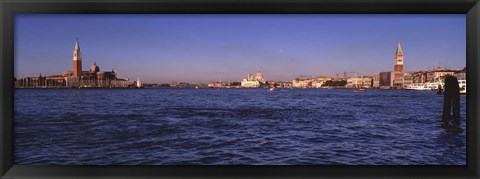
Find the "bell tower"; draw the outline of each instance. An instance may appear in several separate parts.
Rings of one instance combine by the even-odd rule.
[[[404,72],[403,71],[404,60],[403,57],[403,52],[401,47],[400,42],[398,42],[397,47],[396,53],[394,59],[394,71]]]
[[[82,56],[78,40],[78,38],[77,36],[75,47],[73,53],[73,66],[74,64],[73,75],[75,77],[81,77],[82,75]]]

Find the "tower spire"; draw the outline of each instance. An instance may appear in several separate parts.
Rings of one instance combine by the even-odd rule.
[[[78,41],[78,37],[77,36],[76,41],[75,48],[73,52],[73,58],[74,68],[74,72],[73,76],[76,77],[81,77],[82,75],[82,57],[81,52]]]
[[[400,43],[400,41],[398,41],[396,54],[403,53]]]
[[[78,41],[78,37],[76,37],[76,40],[75,49],[80,49],[79,42]]]
[[[400,43],[400,41],[398,41],[397,47],[394,59],[394,71],[398,71],[402,72],[403,70],[404,59],[403,58],[403,53]]]

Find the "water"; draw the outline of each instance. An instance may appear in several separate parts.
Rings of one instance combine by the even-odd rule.
[[[466,165],[466,141],[465,130],[466,96],[461,96],[461,133],[451,133],[440,127],[440,123],[443,103],[443,96],[430,91],[372,90],[365,93],[356,93],[351,89],[294,89],[282,91],[269,91],[265,89],[89,89],[83,90],[53,89],[23,89],[15,91],[15,111],[14,164],[43,165],[146,165],[197,164],[203,165],[220,164],[286,165],[317,164],[324,165],[337,164],[360,165]]]

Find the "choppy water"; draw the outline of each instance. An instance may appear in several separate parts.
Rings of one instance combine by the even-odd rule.
[[[427,164],[466,165],[466,141],[465,130],[466,96],[461,96],[462,133],[449,133],[440,126],[443,96],[427,91],[370,90],[365,93],[355,93],[350,89],[296,89],[272,92],[265,89],[119,89],[55,90],[24,89],[15,91],[15,124],[14,146],[15,164],[46,165],[105,165],[109,164],[128,165],[201,164],[299,164],[400,165],[423,165]]]

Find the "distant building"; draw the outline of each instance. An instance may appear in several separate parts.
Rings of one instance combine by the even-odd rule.
[[[292,81],[292,87],[295,88],[311,88],[313,83],[315,82],[314,78],[305,79],[301,79],[297,78]]]
[[[444,69],[442,70],[437,70],[433,72],[433,82],[440,83],[444,83],[445,76],[448,75],[452,75],[452,76],[457,72],[454,70],[450,70]]]
[[[440,65],[438,68],[433,70],[425,71],[412,72],[409,76],[405,76],[411,78],[411,82],[410,84],[422,84],[427,86],[431,86],[434,90],[435,89],[440,85],[444,85],[444,80],[447,75],[451,75],[455,76],[459,80],[465,80],[466,78],[466,68],[465,68],[461,70],[456,70],[442,69]],[[408,86],[409,84],[404,84],[404,86]],[[404,80],[407,81],[407,78]]]
[[[274,82],[276,81],[269,81],[271,82],[267,82],[269,88],[270,87],[286,88],[292,88],[292,83],[290,82],[278,81]]]
[[[405,88],[412,84],[414,80],[413,79],[413,72],[404,72],[404,74],[402,84],[404,88]]]
[[[353,77],[348,77],[347,79],[347,83],[346,87],[349,88],[354,88],[361,87],[368,88],[372,87],[372,77],[370,76],[358,76],[360,77],[355,76]]]
[[[17,80],[15,86],[21,88],[43,88],[76,87],[74,88],[81,87],[129,87],[133,85],[133,81],[126,79],[121,79],[117,78],[116,72],[112,69],[112,71],[100,71],[100,67],[94,62],[90,67],[89,71],[82,71],[82,64],[83,58],[79,43],[77,37],[73,53],[73,71],[68,71],[64,72],[60,75],[54,75],[43,77],[41,75],[38,77],[27,77],[23,79]]]
[[[325,76],[317,76],[319,77],[314,77],[315,81],[318,82],[323,82],[323,83],[327,81],[331,81],[333,79],[331,77]],[[345,75],[345,79],[342,80],[346,80],[346,77]]]
[[[380,86],[380,73],[374,73],[372,77],[373,78],[373,82],[372,86],[375,88],[379,88]]]
[[[427,82],[427,71],[418,71],[420,72],[415,72],[411,74],[412,78],[412,83],[422,83],[422,84]]]
[[[212,88],[239,88],[241,87],[241,83],[239,82],[211,82],[205,87]],[[191,87],[201,87],[204,85],[199,84],[195,84]]]
[[[258,81],[249,81],[245,79],[244,78],[241,82],[241,87],[248,88],[259,88],[260,86],[260,82]]]
[[[142,83],[138,77],[136,84],[137,88],[142,88]]]
[[[457,71],[452,75],[454,76],[459,80],[466,80],[466,66],[465,68],[459,71]]]
[[[73,76],[77,78],[82,76],[82,55],[78,41],[78,36],[76,39],[76,42],[73,54],[74,57],[73,58],[74,69]]]
[[[379,75],[379,87],[382,88],[386,88],[384,87],[390,88],[395,86],[395,85],[394,81],[396,80],[397,82],[403,80],[403,73],[401,72],[395,71],[391,71],[389,72],[380,72]]]
[[[258,88],[262,86],[262,85],[266,85],[266,82],[261,71],[259,70],[258,70],[254,78],[253,75],[249,73],[248,72],[247,79],[243,79],[241,82],[241,87],[246,88]]]
[[[394,70],[392,71],[403,72],[404,70],[403,65],[404,67],[403,51],[401,47],[400,42],[398,42],[397,47],[397,48],[394,59]]]
[[[373,87],[386,88],[399,87],[403,87],[404,77],[404,60],[403,51],[401,47],[400,42],[398,42],[397,47],[394,58],[394,66],[393,71],[381,72],[377,74],[373,74]]]
[[[327,81],[332,81],[333,79],[332,77],[324,76],[319,76],[315,77],[312,77],[304,79],[296,78],[292,81],[292,87],[295,88],[319,88],[323,86]]]
[[[258,70],[255,76],[255,81],[259,81],[261,83],[265,83],[265,80],[261,71],[259,70]]]

